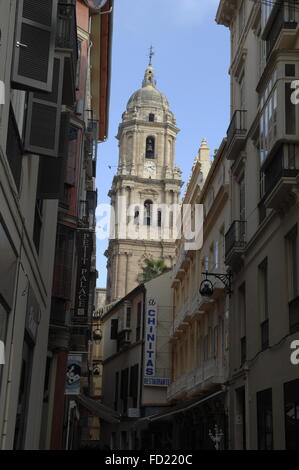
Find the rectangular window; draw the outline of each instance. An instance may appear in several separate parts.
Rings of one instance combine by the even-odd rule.
[[[286,64],[285,67],[285,76],[288,77],[295,77],[295,64]]]
[[[267,258],[259,265],[258,269],[258,273],[259,293],[259,303],[260,317],[261,321],[268,319],[268,267]]]
[[[125,413],[127,412],[128,402],[128,397],[129,373],[129,369],[127,368],[121,371],[121,380],[120,393],[120,397],[122,400],[122,412]]]
[[[240,362],[241,366],[243,365],[246,360],[246,296],[245,283],[244,283],[239,287],[238,294],[239,294],[238,298],[239,312],[239,328],[240,348]]]
[[[273,141],[276,137],[277,133],[277,90],[276,86],[277,78],[277,71],[275,70],[272,75],[264,92],[260,99],[260,108],[261,112],[260,117],[260,163],[262,164],[267,156],[269,150],[273,143]]]
[[[111,321],[110,338],[114,340],[118,338],[118,319],[112,319]]]
[[[258,438],[258,450],[273,450],[273,427],[272,404],[272,389],[268,389],[257,393],[257,416]]]
[[[285,420],[285,430],[286,450],[297,450],[299,447],[299,378],[290,382],[284,384],[284,398]]]
[[[260,320],[261,338],[261,346],[262,350],[266,349],[269,345],[269,328],[268,305],[268,269],[267,258],[258,266],[258,279],[259,287],[258,285],[259,301]]]
[[[127,306],[126,307],[126,328],[129,329],[130,329],[131,323],[131,307]]]
[[[132,407],[135,408],[137,407],[138,399],[138,384],[139,372],[139,368],[138,363],[130,368],[130,395],[132,398]]]
[[[119,386],[119,372],[116,372],[115,375],[115,386],[114,403],[114,409],[117,410],[118,408],[118,404]]]

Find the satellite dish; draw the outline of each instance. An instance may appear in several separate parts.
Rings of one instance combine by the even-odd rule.
[[[92,9],[96,10],[100,10],[107,2],[109,0],[84,0],[87,5]]]

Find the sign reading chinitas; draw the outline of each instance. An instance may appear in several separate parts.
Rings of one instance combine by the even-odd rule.
[[[90,275],[91,263],[91,259],[93,244],[92,232],[88,231],[83,231],[78,233],[78,261],[77,284],[76,294],[75,311],[74,313],[75,319],[81,320],[86,320],[88,315],[89,293]]]
[[[157,325],[157,302],[155,298],[149,298],[146,304],[145,327],[145,361],[144,374],[145,378],[156,376],[155,375],[156,345]]]

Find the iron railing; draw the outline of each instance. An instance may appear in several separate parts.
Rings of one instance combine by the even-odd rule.
[[[266,39],[267,43],[267,59],[268,59],[274,47],[280,33],[282,29],[296,29],[297,25],[297,20],[296,9],[298,9],[299,4],[293,1],[285,2],[285,4],[281,4],[277,10],[276,15],[273,22]]]
[[[227,131],[227,145],[229,145],[236,136],[242,136],[246,135],[247,131],[247,111],[245,110],[236,110],[234,113]]]
[[[225,235],[225,257],[226,255],[226,258],[233,248],[245,248],[246,244],[246,221],[241,220],[237,220],[233,222],[228,231]]]
[[[288,178],[295,177],[299,172],[299,170],[295,168],[289,168],[290,165],[284,161],[284,157],[283,146],[281,146],[272,159],[264,171],[265,175],[265,194],[268,195],[275,187],[281,178]]]
[[[56,48],[64,49],[68,49],[72,51],[72,56],[74,76],[75,78],[76,74],[78,55],[77,27],[76,14],[76,5],[72,2],[60,1],[58,4],[57,25],[56,34]]]

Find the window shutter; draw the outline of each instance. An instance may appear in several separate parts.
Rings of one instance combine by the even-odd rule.
[[[55,159],[51,157],[44,157],[40,159],[40,164],[37,199],[58,199],[63,198],[65,173],[66,169],[66,164],[68,152],[70,113],[62,113],[61,120],[59,142],[59,151],[58,158]]]
[[[57,14],[57,0],[18,0],[18,7],[16,24],[14,56],[13,60],[12,79],[13,84],[16,88],[50,92],[52,88],[52,80],[55,46]]]
[[[64,63],[63,58],[55,57],[54,63],[52,92],[48,94],[46,93],[29,93],[27,111],[27,117],[25,139],[25,151],[36,154],[54,157],[58,157],[59,145],[59,137],[61,113],[62,89],[63,71]]]

